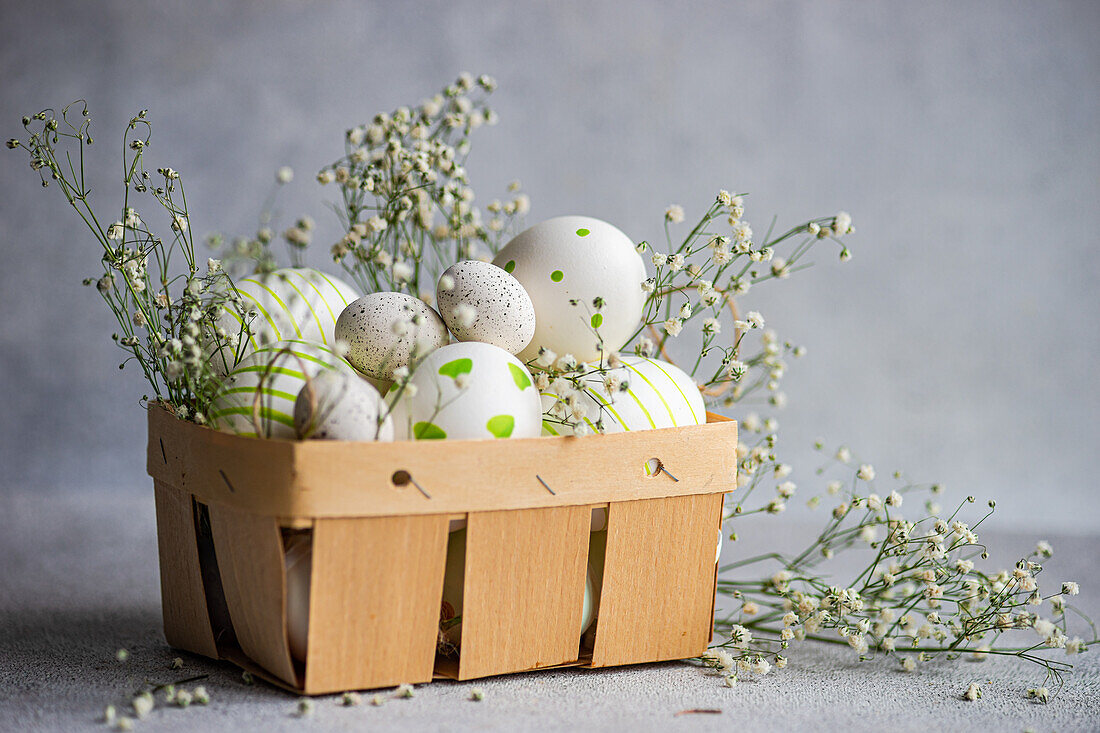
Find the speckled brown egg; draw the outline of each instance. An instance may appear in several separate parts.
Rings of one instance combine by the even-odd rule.
[[[408,366],[448,342],[447,329],[439,314],[421,300],[400,292],[379,292],[369,294],[352,302],[342,312],[336,322],[335,337],[347,344],[346,359],[362,373],[377,379],[392,380],[396,369]]]
[[[488,343],[516,355],[527,346],[535,332],[535,311],[531,298],[519,281],[503,269],[488,262],[470,260],[457,263],[446,270],[437,287],[437,302],[443,319],[458,341],[474,341]]]

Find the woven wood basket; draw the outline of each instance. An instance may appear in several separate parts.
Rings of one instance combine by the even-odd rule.
[[[716,579],[715,552],[724,494],[735,487],[737,423],[710,413],[706,425],[619,434],[492,441],[432,441],[379,443],[261,440],[227,434],[176,419],[168,410],[150,407],[147,469],[154,480],[165,636],[171,646],[209,657],[226,659],[285,689],[309,695],[431,681],[435,678],[467,679],[567,665],[601,667],[694,657],[704,651],[711,637]],[[291,659],[286,614],[285,544],[289,534],[312,533],[312,568],[307,658],[304,664]],[[436,654],[449,525],[453,518],[467,520],[461,650],[457,658]],[[607,509],[607,538],[599,612],[591,644],[582,646],[580,628],[586,580],[592,509]]]

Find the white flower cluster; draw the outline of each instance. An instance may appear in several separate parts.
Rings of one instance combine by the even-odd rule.
[[[943,490],[941,486],[919,487],[902,483],[884,495],[866,490],[877,482],[874,466],[864,462],[850,468],[851,452],[843,447],[836,452],[834,465],[849,473],[849,481],[828,481],[825,492],[809,500],[811,508],[849,486],[849,493],[833,507],[824,531],[799,554],[764,557],[781,563],[782,569],[758,581],[719,579],[719,591],[740,601],[740,609],[718,626],[727,629],[731,638],[703,660],[706,666],[721,670],[731,667],[722,651],[738,664],[784,652],[792,642],[827,638],[830,631],[840,636],[862,659],[881,653],[897,659],[903,671],[915,671],[920,663],[941,656],[951,658],[968,651],[978,660],[991,653],[1010,654],[1040,664],[1055,678],[1070,666],[1038,654],[1037,649],[1062,650],[1069,656],[1086,651],[1090,642],[1069,633],[1068,597],[1080,593],[1078,583],[1065,581],[1057,594],[1042,595],[1038,582],[1043,560],[1054,555],[1050,543],[1042,542],[1012,569],[994,573],[979,569],[978,562],[988,556],[973,526],[959,518],[962,508],[975,500],[969,496],[950,517],[926,516],[914,523],[900,514],[906,493],[927,488],[935,497]],[[740,481],[731,517],[774,512],[797,491],[788,465],[776,461],[774,427],[752,413],[742,421],[742,442],[738,447]],[[827,584],[821,564],[843,551],[856,551],[868,547],[874,560],[847,585]],[[775,480],[775,497],[748,511],[743,502],[767,480]],[[996,645],[1001,635],[1025,631],[1038,635],[1038,643]],[[1031,609],[1049,604],[1051,616],[1047,619]],[[892,477],[902,482],[900,471]]]
[[[491,216],[486,223],[475,199],[464,163],[470,149],[470,133],[481,126],[495,124],[498,116],[484,101],[497,85],[491,77],[463,74],[440,93],[414,107],[400,107],[390,113],[377,114],[369,123],[350,128],[345,135],[345,156],[317,173],[321,184],[336,184],[341,188],[347,231],[331,248],[332,255],[365,289],[405,290],[417,296],[430,289],[421,286],[438,273],[422,271],[422,264],[476,258],[496,249],[515,221],[529,212],[530,202],[516,181],[508,187],[512,197],[507,201],[493,200],[486,208]]]

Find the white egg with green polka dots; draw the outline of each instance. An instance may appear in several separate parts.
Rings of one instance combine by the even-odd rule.
[[[670,363],[659,360],[625,354],[622,358],[623,365],[606,371],[606,375],[594,374],[583,379],[586,388],[579,395],[585,411],[583,421],[590,432],[598,432],[596,424],[602,416],[604,433],[614,433],[702,424],[706,422],[706,412],[703,399],[693,379],[687,373]],[[542,397],[544,409],[550,413],[544,423],[545,435],[573,435],[575,430],[554,417],[554,405],[563,401],[563,396],[547,392]],[[604,377],[613,377],[628,388],[610,391]]]
[[[231,334],[241,334],[243,324],[247,323],[250,334],[236,354],[227,352],[220,356],[216,355],[212,361],[214,368],[223,374],[232,367],[236,356],[244,357],[262,346],[286,339],[299,339],[333,346],[336,320],[348,304],[359,297],[354,288],[336,277],[311,268],[284,268],[270,273],[254,275],[234,281],[234,287],[241,297],[243,310],[256,315],[242,319],[236,308],[228,304],[223,306],[218,325]]]
[[[245,358],[224,378],[212,402],[209,418],[214,428],[250,437],[263,436],[273,438],[292,439],[296,437],[294,414],[296,398],[308,380],[325,371],[335,371],[357,376],[352,367],[331,348],[323,344],[301,340],[285,340],[261,347]],[[260,422],[258,433],[254,420],[254,407],[258,397]]]
[[[398,440],[529,438],[541,435],[542,408],[539,395],[528,372],[517,358],[499,347],[479,342],[460,342],[441,347],[424,358],[409,380],[410,389],[394,386],[389,393],[394,405],[393,416],[395,436]]]
[[[639,325],[645,300],[642,284],[646,277],[645,266],[631,238],[607,222],[585,216],[562,216],[542,222],[516,236],[494,258],[493,263],[514,276],[530,296],[535,312],[535,330],[531,341],[518,356],[525,364],[535,358],[542,346],[560,356],[571,354],[581,362],[599,359],[598,341],[602,338],[605,350],[616,351],[634,334]],[[598,308],[593,304],[597,297],[604,303]]]

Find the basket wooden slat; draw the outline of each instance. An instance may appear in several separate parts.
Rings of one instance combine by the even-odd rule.
[[[642,658],[652,662],[696,656],[710,643],[716,575],[715,551],[721,518],[722,494],[702,495],[613,503],[609,509],[607,546],[604,564],[604,580],[591,666],[602,667],[633,663]]]
[[[308,649],[304,688],[310,694],[431,681],[435,658],[447,541],[448,518],[443,515],[317,519],[314,525]]]
[[[210,521],[225,598],[237,640],[243,652],[279,679],[290,685],[299,684],[289,650],[286,629],[286,598],[285,557],[280,530],[274,518],[242,512],[231,507],[211,505],[209,509]]]
[[[205,595],[199,558],[192,498],[157,480],[154,487],[161,588],[163,621],[167,641],[172,646],[210,657],[218,657],[218,652],[210,622],[210,616]]]
[[[541,668],[578,660],[588,553],[588,541],[591,511],[585,506],[471,513],[468,519],[463,597],[463,623],[458,678],[463,680],[496,674]]]
[[[715,554],[724,495],[735,487],[737,424],[710,413],[706,425],[610,435],[493,441],[428,441],[393,443],[300,442],[243,438],[180,421],[159,406],[149,409],[148,471],[154,477],[166,639],[175,647],[232,661],[268,681],[298,693],[318,694],[429,681],[435,675],[462,679],[566,665],[610,666],[696,656],[705,650],[711,635],[716,574]],[[291,661],[286,627],[285,532],[310,532],[313,544],[308,651],[304,663]],[[450,519],[467,519],[462,637],[458,659],[435,656]],[[598,507],[608,511],[600,606],[591,653],[581,648],[580,627],[589,552],[591,511]],[[665,469],[654,473],[644,466],[656,458]]]

